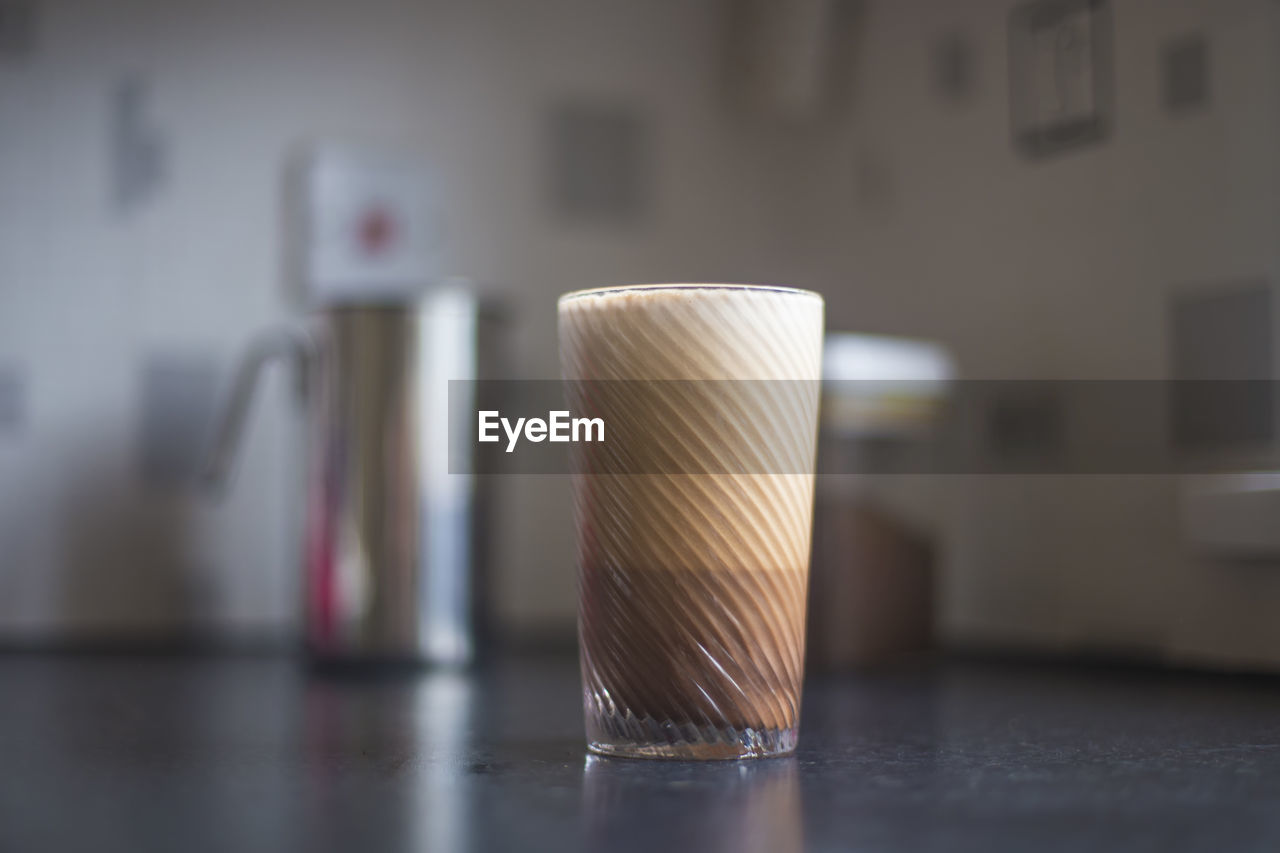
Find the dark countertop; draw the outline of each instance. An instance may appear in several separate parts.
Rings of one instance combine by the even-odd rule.
[[[291,659],[240,657],[69,657],[0,654],[0,850],[560,850],[784,850],[953,851],[1274,851],[1280,848],[1280,681],[1054,666],[954,663],[868,675],[809,679],[800,748],[794,759],[698,764],[592,759],[583,750],[576,667],[565,660],[510,661],[473,676],[442,672],[389,680],[310,677]]]

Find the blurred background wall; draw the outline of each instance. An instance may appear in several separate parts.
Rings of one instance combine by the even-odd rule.
[[[280,386],[264,388],[230,499],[216,506],[195,488],[194,466],[235,357],[255,330],[301,313],[289,281],[286,173],[299,151],[317,142],[410,153],[434,171],[445,223],[441,273],[462,275],[510,303],[514,376],[555,377],[554,296],[572,288],[643,281],[778,281],[824,292],[830,329],[911,335],[945,343],[968,378],[1166,378],[1171,374],[1170,305],[1189,288],[1274,278],[1280,180],[1280,10],[1272,0],[1119,0],[1113,4],[1113,124],[1103,140],[1053,158],[1027,158],[1011,139],[1010,88],[1011,70],[1009,1],[797,2],[787,14],[726,0],[437,2],[40,0],[27,37],[0,58],[0,634],[30,637],[99,633],[284,636],[296,621],[296,424]],[[1180,532],[1181,477],[938,477],[943,636],[959,642],[1113,649],[1222,662],[1280,662],[1280,570],[1226,565],[1189,547]],[[573,630],[574,584],[566,483],[522,477],[503,484],[495,573],[498,618],[514,634],[565,634]],[[581,222],[557,209],[554,187],[566,140],[594,120],[626,134],[633,182],[618,214]],[[1202,95],[1188,103],[1169,90],[1179,45],[1200,44]],[[734,23],[746,8],[765,38],[763,84],[732,59],[750,40]],[[831,80],[822,97],[807,98],[806,69]]]
[[[832,140],[831,169],[844,169],[845,182],[818,180],[811,193],[830,214],[816,216],[810,233],[841,275],[827,292],[832,325],[906,333],[947,342],[968,378],[1164,379],[1173,377],[1172,305],[1179,296],[1245,281],[1273,281],[1276,271],[1277,173],[1277,7],[1276,3],[1120,2],[1114,3],[1114,128],[1099,145],[1040,161],[1022,158],[1010,143],[1007,3],[870,4],[856,104],[847,139]],[[1233,565],[1193,546],[1181,525],[1184,493],[1196,483],[1169,476],[1059,477],[943,478],[950,513],[941,600],[943,635],[966,642],[1092,650],[1205,661],[1275,661],[1280,653],[1280,574],[1267,564]],[[1196,37],[1207,45],[1209,90],[1204,103],[1187,110],[1169,102],[1170,51]],[[972,46],[971,92],[959,99],[941,97],[931,53],[956,33]]]
[[[279,388],[265,388],[231,500],[218,509],[196,492],[189,470],[234,359],[253,331],[296,313],[287,282],[283,190],[288,160],[300,145],[330,141],[419,154],[436,174],[447,219],[445,272],[462,273],[511,299],[516,376],[555,377],[554,296],[598,283],[671,279],[813,279],[796,239],[787,185],[805,166],[786,153],[791,134],[724,121],[718,96],[721,18],[710,3],[476,3],[369,2],[200,3],[56,2],[40,3],[32,48],[0,69],[1,355],[16,409],[0,440],[0,508],[6,570],[0,578],[0,626],[9,631],[223,629],[272,632],[296,610],[289,477],[300,439]],[[649,205],[628,225],[561,225],[548,211],[549,138],[556,111],[578,104],[635,114],[643,126]],[[572,615],[574,586],[564,482],[514,482],[498,548],[501,614],[516,627],[562,626]],[[138,200],[114,197],[113,126],[121,86],[145,91],[141,118],[161,148],[154,189]],[[174,422],[189,435],[148,472],[148,439]]]

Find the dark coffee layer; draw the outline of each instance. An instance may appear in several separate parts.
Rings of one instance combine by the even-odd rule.
[[[787,729],[798,720],[802,667],[807,568],[783,571],[715,570],[624,570],[586,564],[581,577],[580,628],[584,686],[587,693],[588,711],[683,724],[762,729]]]

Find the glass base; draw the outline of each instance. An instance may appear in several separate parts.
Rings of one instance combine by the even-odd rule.
[[[588,748],[594,753],[615,757],[682,760],[726,760],[775,757],[791,754],[797,748],[797,727],[782,729],[764,729],[723,727],[637,718],[629,715],[588,719]]]

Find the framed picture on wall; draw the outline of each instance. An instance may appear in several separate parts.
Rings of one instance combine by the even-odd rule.
[[[1042,157],[1096,144],[1106,139],[1112,126],[1113,85],[1112,28],[1110,8],[1106,0],[1035,0],[1012,9],[1009,19],[1009,58],[1011,130],[1015,146],[1030,157]]]

